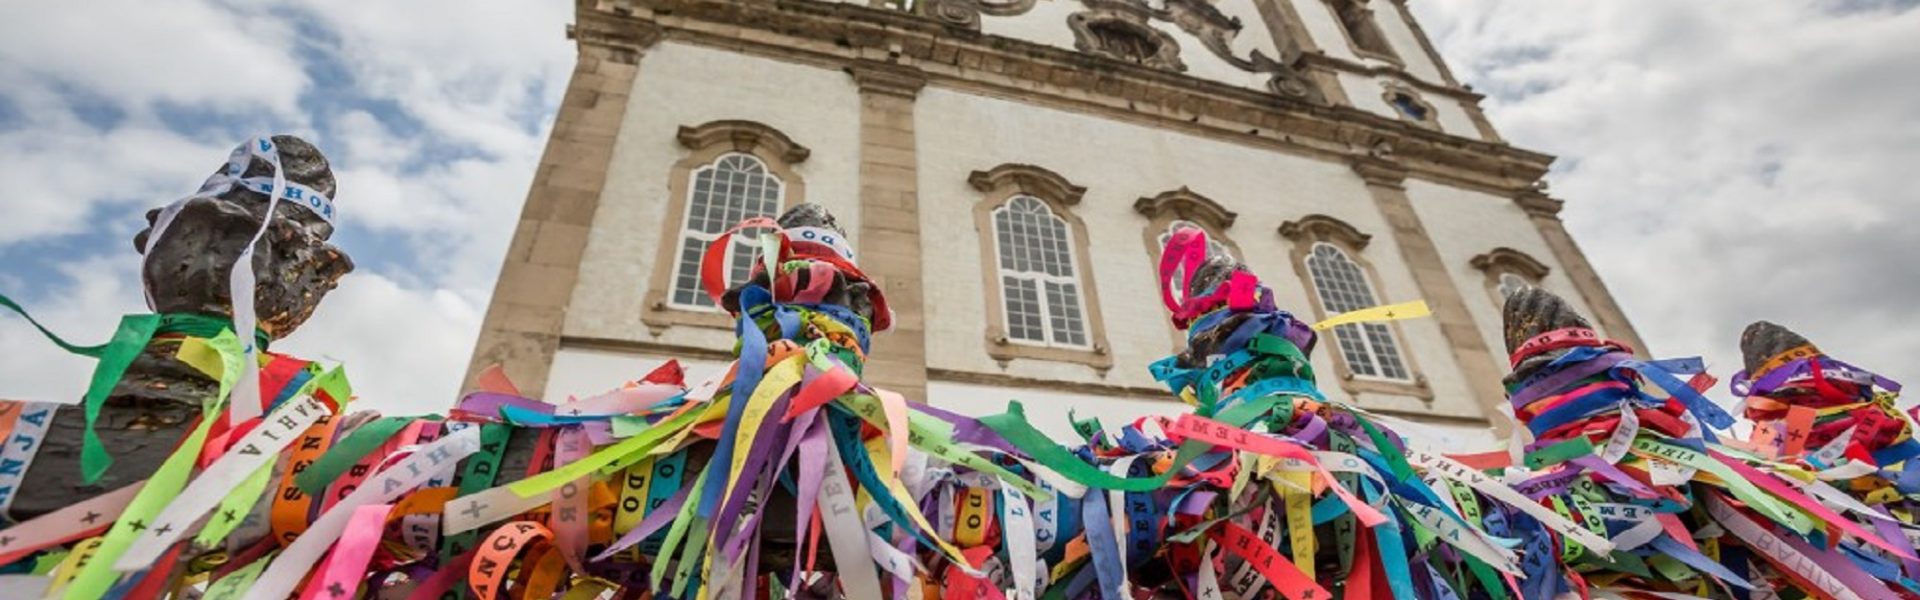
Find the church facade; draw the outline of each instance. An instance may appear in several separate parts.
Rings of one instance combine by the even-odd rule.
[[[1561,202],[1543,193],[1550,157],[1507,144],[1481,112],[1478,95],[1455,79],[1401,0],[580,0],[571,30],[580,55],[494,292],[467,378],[496,363],[527,392],[554,400],[608,389],[678,357],[696,379],[723,370],[733,343],[731,323],[698,289],[698,252],[738,220],[810,201],[831,209],[894,310],[893,330],[875,337],[868,379],[913,398],[965,413],[989,415],[1020,399],[1039,428],[1065,437],[1069,412],[1114,424],[1182,408],[1146,367],[1181,347],[1156,288],[1159,243],[1177,224],[1197,225],[1276,288],[1278,304],[1308,321],[1359,308],[1424,298],[1433,317],[1325,331],[1314,359],[1322,389],[1332,397],[1462,434],[1445,439],[1471,442],[1496,423],[1505,363],[1498,308],[1505,293],[1522,286],[1544,286],[1593,317],[1605,335],[1645,348],[1557,216]],[[740,277],[750,256],[743,245],[733,260]]]

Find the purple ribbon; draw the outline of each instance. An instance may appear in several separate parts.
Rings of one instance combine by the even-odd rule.
[[[462,411],[489,418],[493,422],[500,422],[499,417],[501,409],[507,406],[512,406],[547,415],[553,414],[554,406],[544,402],[520,396],[494,392],[479,391],[468,394],[458,404],[457,409]]]
[[[1537,381],[1531,382],[1512,394],[1509,400],[1516,412],[1532,403],[1569,388],[1574,384],[1606,371],[1632,357],[1628,354],[1614,352],[1565,368]]]
[[[1752,380],[1745,370],[1735,374],[1728,384],[1735,396],[1764,395],[1781,387],[1797,377],[1811,376],[1816,358],[1822,369],[1823,374],[1852,374],[1861,376],[1885,391],[1899,392],[1902,386],[1897,382],[1866,370],[1829,357],[1819,357],[1798,359],[1771,370],[1757,380]]]

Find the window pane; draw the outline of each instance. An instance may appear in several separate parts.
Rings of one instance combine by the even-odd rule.
[[[1036,342],[1046,342],[1042,324],[1043,320],[1036,282],[1032,280],[1010,276],[1005,276],[1002,283],[1005,296],[1005,305],[1010,338]]]
[[[1342,325],[1334,328],[1337,345],[1350,370],[1357,375],[1377,376],[1378,372],[1373,363],[1372,357],[1366,352],[1360,334],[1355,325]]]
[[[764,164],[750,155],[734,153],[722,156],[710,165],[693,171],[683,230],[680,255],[677,259],[669,296],[674,305],[713,307],[699,283],[700,258],[709,241],[746,218],[774,216],[778,210],[783,192],[783,183],[768,172]],[[727,284],[731,286],[745,280],[751,267],[755,242],[754,232],[742,232],[730,253]]]
[[[682,247],[676,267],[676,274],[671,293],[673,304],[706,307],[714,306],[699,282],[700,261],[706,245],[703,241],[686,237],[682,242]]]
[[[1015,196],[993,213],[998,263],[1002,272],[1009,338],[1026,341],[1083,347],[1088,345],[1087,324],[1081,309],[1069,225],[1040,200],[1027,196]]]
[[[1317,294],[1328,316],[1372,307],[1378,304],[1370,285],[1360,267],[1338,248],[1327,244],[1315,244],[1307,260],[1308,269]],[[1343,357],[1354,374],[1408,380],[1412,378],[1400,353],[1390,328],[1384,323],[1338,326],[1335,337]]]
[[[1047,311],[1051,318],[1053,341],[1057,343],[1078,346],[1086,346],[1085,326],[1081,313],[1077,285],[1048,282],[1046,286],[1048,301]]]

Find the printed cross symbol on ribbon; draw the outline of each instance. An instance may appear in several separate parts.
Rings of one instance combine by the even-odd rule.
[[[477,501],[472,501],[467,508],[462,510],[461,513],[477,519],[487,507],[487,504]]]
[[[134,520],[129,525],[133,530],[138,531],[142,531],[146,529],[146,526],[143,521],[139,520]]]
[[[327,589],[330,595],[337,598],[346,596],[348,593],[339,582],[333,582]]]
[[[97,520],[103,516],[100,512],[88,511],[82,519],[82,521],[88,524],[94,524]]]
[[[229,509],[222,512],[222,514],[225,521],[231,523],[238,519],[236,513],[233,509]]]
[[[157,536],[163,536],[173,530],[171,524],[163,524],[162,526],[152,532]]]

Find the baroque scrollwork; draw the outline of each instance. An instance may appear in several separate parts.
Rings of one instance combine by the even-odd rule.
[[[1179,43],[1168,34],[1152,26],[1150,22],[1157,11],[1135,2],[1120,0],[1087,0],[1088,9],[1068,16],[1067,21],[1075,36],[1075,46],[1080,51],[1122,61],[1175,71],[1185,71],[1186,67],[1179,57]]]
[[[1027,13],[1034,7],[1037,0],[929,0],[925,6],[928,15],[946,24],[975,31],[979,30],[982,15],[999,16],[1015,16]]]
[[[1206,0],[1164,0],[1164,7],[1153,11],[1153,17],[1173,23],[1200,41],[1202,45],[1222,60],[1235,67],[1253,73],[1266,73],[1271,75],[1267,84],[1269,91],[1279,95],[1307,100],[1314,103],[1325,104],[1324,98],[1315,86],[1298,71],[1285,63],[1267,56],[1258,49],[1252,50],[1247,58],[1241,58],[1234,53],[1231,43],[1243,27],[1239,19],[1223,13]]]

